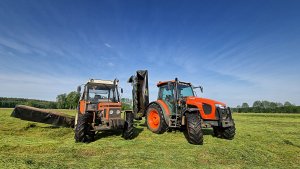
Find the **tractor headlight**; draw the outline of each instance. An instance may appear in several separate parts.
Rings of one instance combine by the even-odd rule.
[[[215,106],[221,108],[221,109],[225,109],[225,106],[220,104],[215,104]]]
[[[119,109],[118,111],[117,109],[116,114],[120,114],[121,113]]]
[[[109,113],[110,114],[112,115],[114,112],[113,110],[110,110]]]

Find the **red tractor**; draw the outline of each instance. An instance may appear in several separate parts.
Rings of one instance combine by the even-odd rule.
[[[148,86],[148,74],[147,70],[139,70],[137,74],[131,77],[128,82],[133,84],[133,110],[135,119],[139,120],[146,116],[146,123],[148,128],[154,133],[161,134],[168,130],[177,129],[184,129],[188,142],[192,144],[203,144],[203,136],[202,127],[212,127],[215,136],[227,139],[233,139],[235,134],[235,125],[230,108],[223,103],[209,99],[197,97],[193,89],[198,88],[202,91],[202,87],[193,87],[191,83],[183,82],[177,79],[170,81],[159,82],[156,87],[159,87],[158,99],[156,101],[149,103]]]

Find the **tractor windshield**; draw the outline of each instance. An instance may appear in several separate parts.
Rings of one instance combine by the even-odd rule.
[[[117,89],[112,85],[94,84],[92,85],[88,85],[88,89],[87,87],[88,92],[88,96],[87,100],[93,102],[119,102],[119,98],[117,90]]]
[[[179,95],[177,96],[181,97],[194,96],[194,94],[193,90],[191,86],[187,84],[180,84],[179,82],[178,87],[178,93]]]

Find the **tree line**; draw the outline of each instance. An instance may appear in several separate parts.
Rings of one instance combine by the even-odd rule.
[[[232,108],[232,109],[234,112],[243,113],[251,113],[249,112],[256,113],[300,113],[300,106],[297,106],[287,101],[285,103],[275,102],[265,101],[267,100],[259,101],[260,100],[253,102],[252,107],[250,107],[248,103],[242,103],[241,107],[239,104],[236,108]]]
[[[19,98],[12,98],[0,97],[0,108],[13,108],[17,105],[25,105],[34,107],[38,108],[49,109],[76,109],[78,105],[80,94],[74,91],[73,91],[69,93],[65,93],[57,95],[56,100],[57,101],[49,101],[33,99]],[[132,100],[127,98],[123,98],[121,99],[122,105],[122,110],[131,110],[132,108],[131,101]]]
[[[74,91],[71,92],[67,94],[66,93],[58,95],[56,98],[56,101],[49,101],[33,99],[21,98],[14,98],[0,97],[0,107],[3,108],[13,108],[17,105],[25,105],[34,107],[38,108],[51,109],[76,109],[77,107],[80,95],[80,94]]]
[[[56,109],[57,107],[57,103],[52,101],[47,101],[34,99],[18,98],[12,98],[0,97],[0,107],[3,108],[13,108],[17,105],[25,105],[40,108]]]

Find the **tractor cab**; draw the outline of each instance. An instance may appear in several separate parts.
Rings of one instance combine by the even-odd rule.
[[[110,80],[100,80],[90,79],[84,86],[83,92],[80,99],[79,110],[82,114],[83,113],[87,111],[103,111],[110,107],[115,107],[115,108],[120,110],[121,109],[121,105],[119,93],[118,88],[118,81],[116,78],[114,81]],[[82,90],[79,86],[78,91]],[[110,111],[109,109],[106,111]],[[107,118],[108,120],[108,115]]]
[[[173,81],[170,81],[160,82],[156,85],[159,87],[158,100],[160,100],[166,104],[170,111],[170,114],[173,115],[177,112],[176,111],[175,109],[177,104],[175,103],[180,103],[180,101],[187,98],[188,97],[193,97],[195,96],[192,85],[190,83],[180,82],[175,83],[174,79]],[[179,108],[178,105],[177,108]]]

